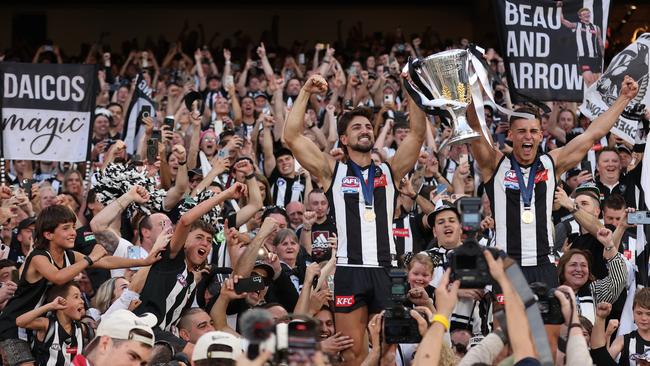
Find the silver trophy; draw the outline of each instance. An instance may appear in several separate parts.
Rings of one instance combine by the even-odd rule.
[[[470,62],[470,55],[468,50],[450,50],[431,55],[423,59],[410,60],[407,65],[410,78],[409,82],[405,83],[407,91],[421,109],[430,114],[437,114],[435,110],[437,108],[447,111],[451,117],[452,135],[439,147],[442,148],[448,144],[462,144],[481,137],[480,133],[475,131],[469,126],[466,116],[466,109],[471,99],[468,70]]]

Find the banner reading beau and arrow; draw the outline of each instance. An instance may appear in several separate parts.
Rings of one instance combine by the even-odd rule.
[[[2,149],[4,158],[14,160],[33,160],[77,162],[87,160],[90,134],[92,130],[92,112],[94,108],[96,71],[94,65],[37,64],[0,62],[1,87]]]
[[[510,95],[517,101],[518,94],[539,101],[583,101],[583,87],[593,84],[602,72],[605,38],[610,0],[574,0],[560,1],[538,0],[494,0],[500,42],[510,89],[517,92]]]

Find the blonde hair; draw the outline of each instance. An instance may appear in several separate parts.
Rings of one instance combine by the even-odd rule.
[[[114,290],[115,290],[115,284],[117,279],[124,279],[124,277],[114,277],[105,281],[98,289],[95,295],[91,301],[91,306],[97,309],[102,314],[106,312],[112,303]]]
[[[434,266],[434,265],[433,261],[429,255],[424,252],[420,252],[420,253],[415,254],[409,261],[407,265],[407,270],[410,271],[416,262],[421,264],[427,268],[430,272],[433,272]]]

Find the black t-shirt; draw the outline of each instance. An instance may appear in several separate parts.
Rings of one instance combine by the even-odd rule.
[[[331,251],[328,240],[330,237],[337,233],[336,226],[333,219],[329,215],[323,223],[314,223],[311,229],[311,239],[312,247],[311,260],[318,262],[329,260],[331,256]],[[301,227],[297,233],[299,238],[303,229]]]
[[[637,208],[636,189],[640,185],[642,168],[642,164],[638,164],[634,169],[620,176],[618,184],[611,189],[606,186],[598,179],[596,182],[601,194],[601,202],[612,194],[618,194],[624,197],[625,200],[628,207]],[[644,194],[640,188],[640,194]],[[642,200],[641,196],[640,200]]]

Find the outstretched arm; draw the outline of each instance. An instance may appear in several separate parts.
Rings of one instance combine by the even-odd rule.
[[[324,153],[308,138],[304,134],[303,120],[310,95],[314,93],[324,93],[327,89],[327,83],[323,77],[319,75],[313,75],[306,82],[295,101],[286,121],[284,130],[283,139],[294,154],[299,163],[314,176],[315,176],[325,189],[329,188],[331,180],[333,161],[328,155]]]
[[[473,139],[470,146],[472,155],[476,160],[480,168],[481,180],[486,183],[491,178],[502,155],[500,151],[494,149],[488,142],[482,131],[473,103],[467,107],[467,119],[470,126],[473,130],[479,132],[482,136],[479,138]]]
[[[611,130],[620,115],[632,99],[636,96],[638,89],[638,83],[632,78],[626,75],[622,85],[620,95],[610,108],[591,123],[587,130],[573,139],[563,147],[552,151],[549,154],[557,164],[556,173],[557,176],[577,165],[583,158],[594,144]]]
[[[236,183],[225,191],[213,196],[197,205],[184,214],[177,223],[171,242],[170,258],[174,258],[183,248],[193,222],[197,220],[215,206],[223,202],[228,199],[239,199],[246,191],[246,186],[241,183]]]
[[[558,1],[556,4],[559,9],[559,13],[561,24],[568,28],[572,29],[576,28],[576,27],[575,23],[569,21],[564,18],[562,9],[561,8],[563,4],[562,1]]]
[[[424,113],[415,103],[412,98],[409,98],[409,110],[410,132],[404,139],[397,150],[395,154],[390,161],[390,165],[395,173],[394,180],[397,182],[403,178],[414,166],[419,156],[420,150],[425,139],[426,127],[426,117]]]

